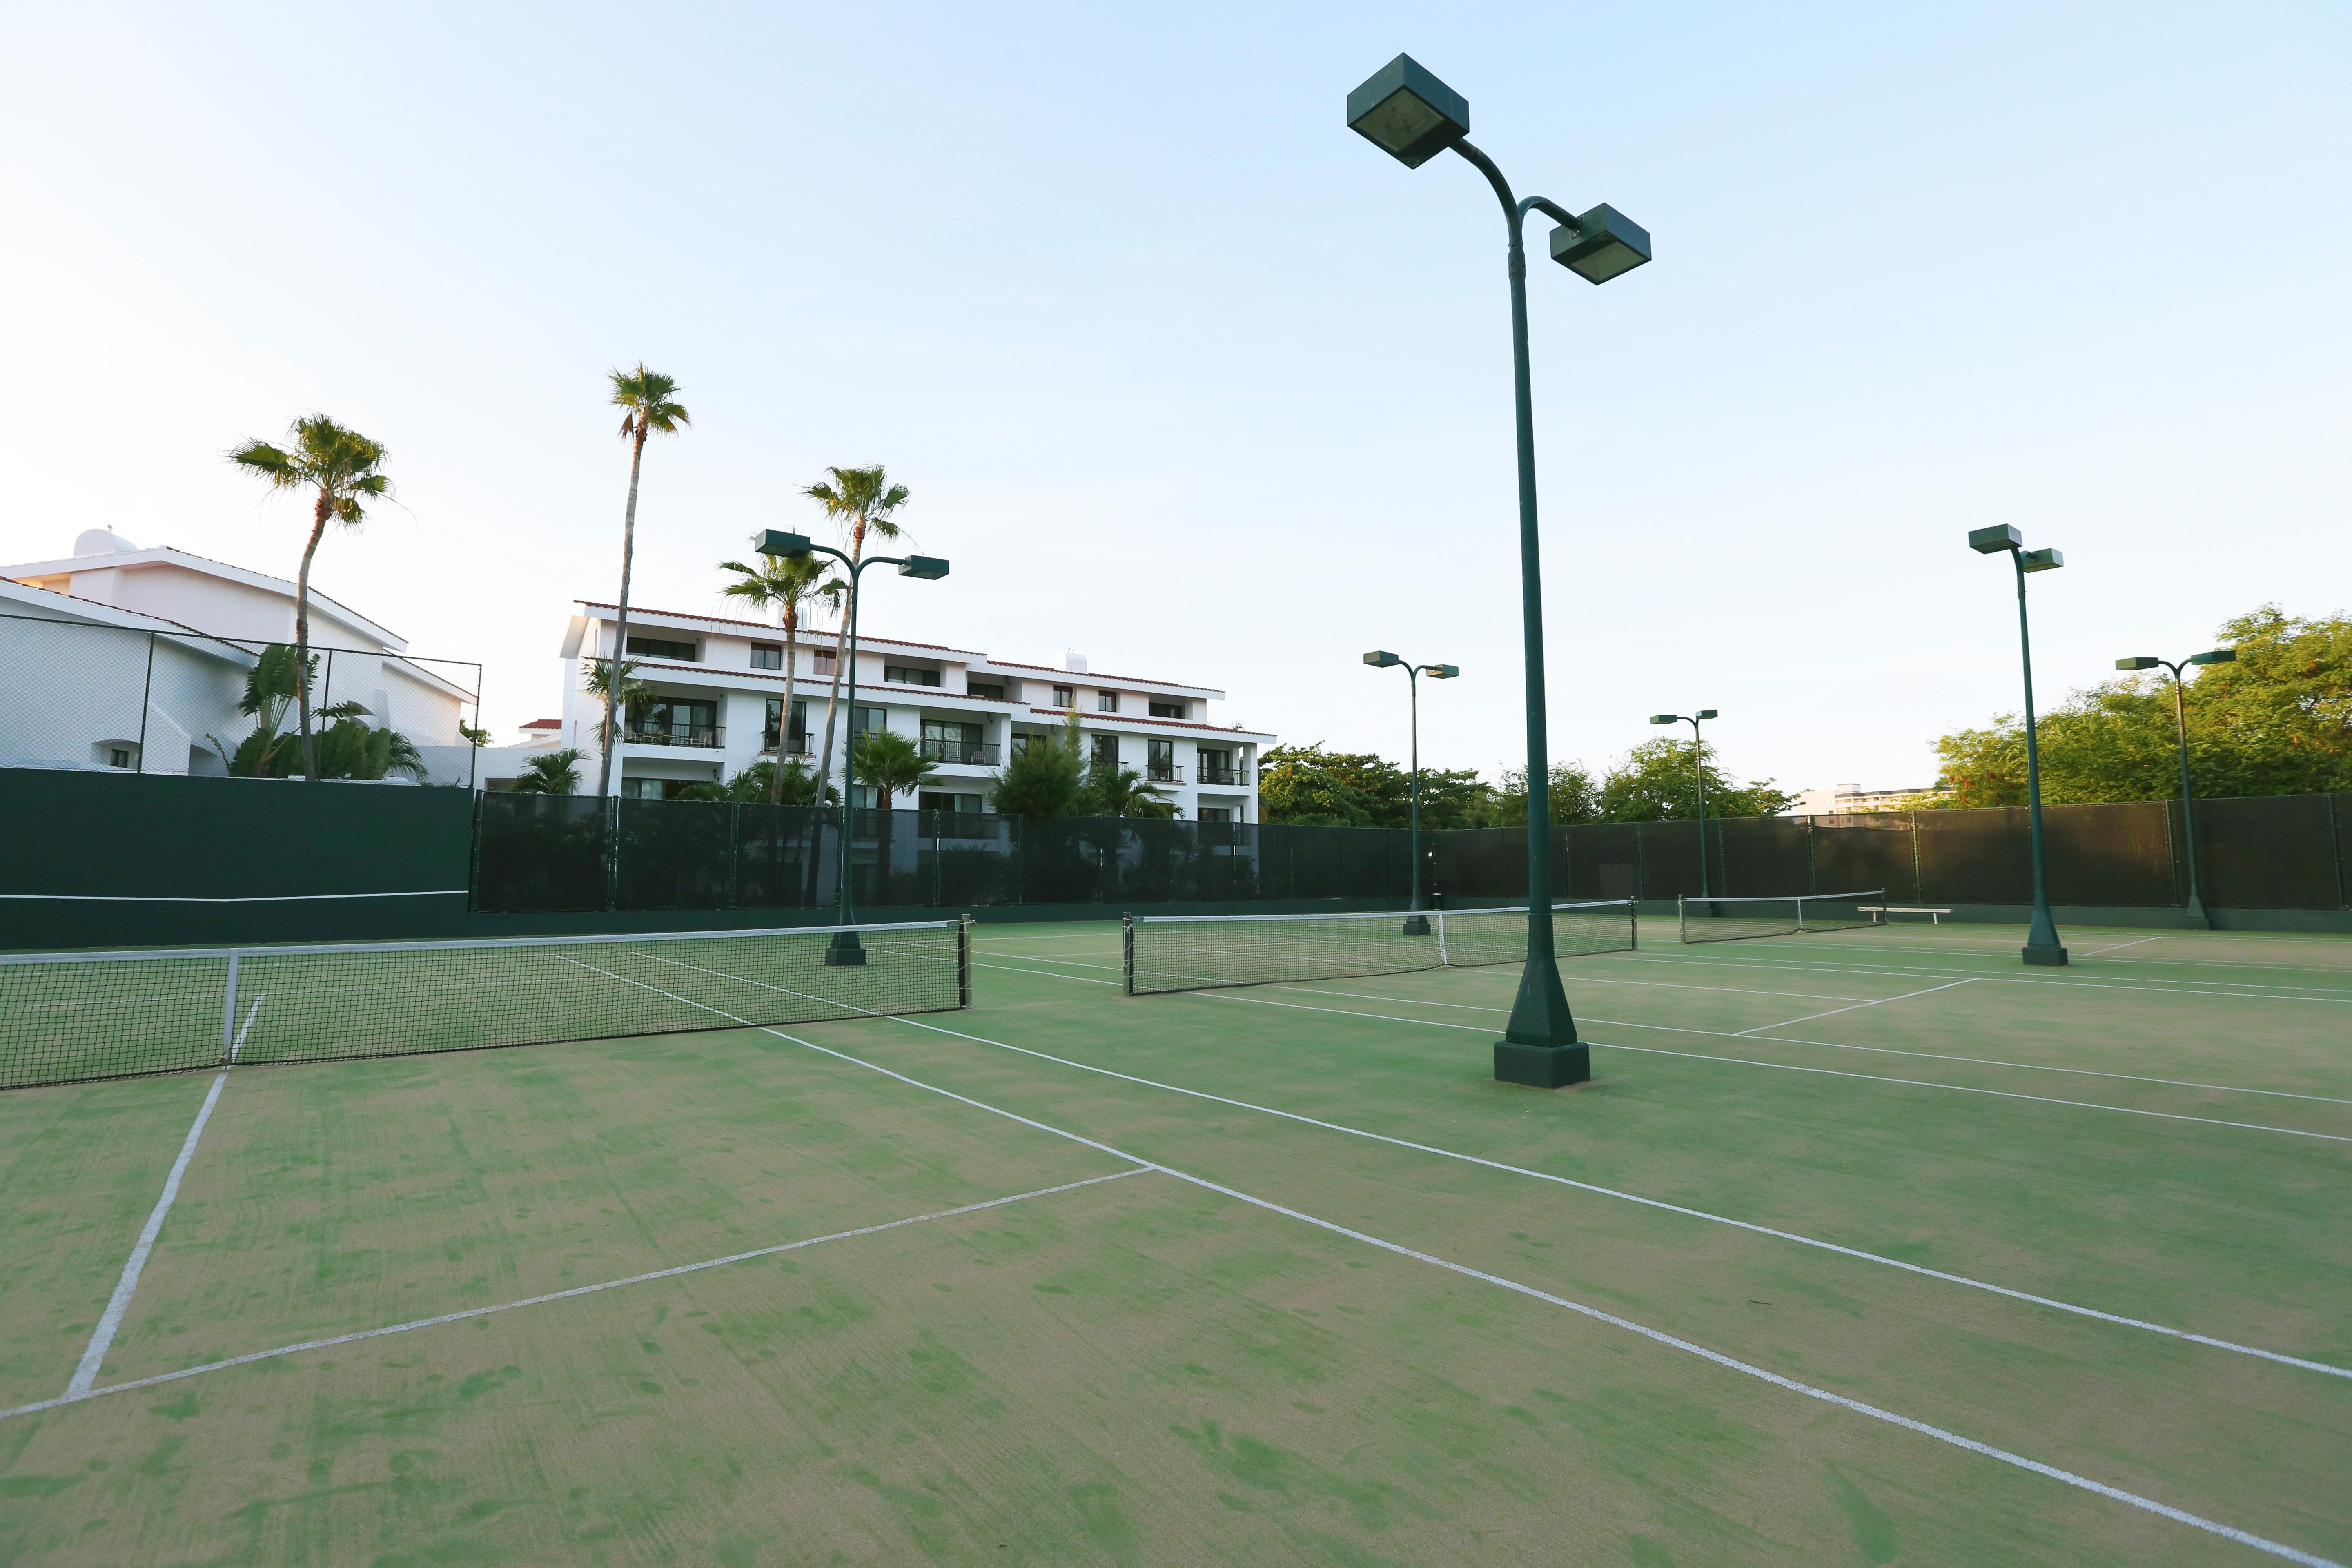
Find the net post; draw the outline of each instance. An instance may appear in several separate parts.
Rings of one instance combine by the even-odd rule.
[[[236,1011],[239,952],[232,947],[229,951],[222,1032],[221,1060],[225,1063],[230,1060],[235,1040],[235,1023]]]
[[[1638,951],[1638,900],[1630,895],[1627,900],[1629,926],[1629,935],[1628,951]]]
[[[969,1010],[972,1005],[972,940],[973,916],[968,910],[960,917],[958,944],[959,1010]]]
[[[1435,931],[1441,967],[1450,967],[1450,956],[1447,944],[1447,934],[1445,929],[1445,912],[1442,906],[1435,911]]]
[[[1123,994],[1134,996],[1134,945],[1135,918],[1131,912],[1122,912],[1122,984]]]
[[[1685,896],[1677,894],[1677,931],[1678,943],[1685,944],[1688,943],[1687,921],[1687,900]]]

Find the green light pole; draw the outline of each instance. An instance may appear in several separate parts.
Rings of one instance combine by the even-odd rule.
[[[1705,834],[1705,780],[1703,742],[1700,731],[1700,721],[1717,718],[1717,710],[1698,710],[1694,716],[1663,714],[1651,716],[1650,722],[1654,725],[1664,725],[1685,721],[1693,723],[1698,795],[1698,830],[1701,880],[1700,893],[1703,901],[1710,897]]]
[[[1495,1077],[1501,1081],[1550,1089],[1590,1079],[1589,1049],[1579,1040],[1558,972],[1553,934],[1540,567],[1526,292],[1525,221],[1531,209],[1558,220],[1549,240],[1551,258],[1593,284],[1602,283],[1652,259],[1649,235],[1604,204],[1577,216],[1541,196],[1518,200],[1495,163],[1467,142],[1467,101],[1406,55],[1400,55],[1347,96],[1347,124],[1411,169],[1450,149],[1480,171],[1500,200],[1508,231],[1507,268],[1512,313],[1524,654],[1528,822],[1528,948],[1526,964],[1504,1037],[1495,1047]]]
[[[2008,552],[2015,570],[2021,637],[2028,768],[2032,915],[2027,942],[2021,953],[2027,965],[2063,966],[2068,963],[2067,950],[2059,941],[2047,898],[2044,823],[2038,773],[2038,745],[2033,704],[2025,583],[2026,574],[2062,568],[2063,555],[2054,548],[2025,552],[2021,532],[2011,525],[1996,525],[1969,531],[1969,546],[1982,554]]]
[[[2193,796],[2183,697],[2183,665],[2204,666],[2235,662],[2235,650],[2222,649],[2196,654],[2180,662],[2144,657],[2119,659],[2115,663],[2118,670],[2135,671],[2162,667],[2169,671],[2173,680],[2182,793],[2186,861],[2188,866],[2189,895],[2182,924],[2189,929],[2210,930],[2210,921],[2201,899],[2198,871],[2197,845],[2193,816]]]
[[[1459,676],[1458,667],[1448,664],[1428,665],[1411,664],[1391,652],[1378,650],[1362,655],[1364,664],[1377,668],[1399,667],[1406,669],[1411,697],[1411,806],[1412,858],[1411,912],[1402,928],[1403,935],[1415,936],[1430,935],[1430,925],[1423,912],[1421,839],[1420,836],[1417,696],[1417,679],[1420,673],[1428,672],[1433,679],[1450,679]]]
[[[847,552],[813,543],[806,535],[766,530],[755,548],[761,554],[798,559],[815,554],[832,557],[849,568],[850,582],[847,661],[844,673],[852,711],[844,737],[841,826],[837,861],[838,883],[837,931],[826,948],[824,962],[827,965],[864,965],[866,957],[853,923],[853,769],[856,731],[858,579],[868,567],[886,564],[898,566],[899,575],[933,581],[947,576],[950,564],[944,559],[916,555],[900,558],[875,556],[853,563]],[[788,684],[796,678],[796,672],[787,672],[786,712],[789,717],[791,696]]]

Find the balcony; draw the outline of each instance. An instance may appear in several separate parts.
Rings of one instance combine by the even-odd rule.
[[[1000,764],[1000,748],[997,744],[928,736],[919,740],[919,754],[923,760],[945,763],[994,767]]]
[[[1222,764],[1204,763],[1200,765],[1198,782],[1201,785],[1235,786],[1248,784],[1248,773],[1245,768],[1238,769],[1229,763]]]
[[[1180,784],[1183,782],[1183,767],[1168,761],[1151,760],[1147,762],[1145,772],[1145,782]]]
[[[794,731],[786,736],[782,754],[786,757],[807,757],[814,755],[805,731]],[[761,752],[771,754],[778,753],[779,736],[774,730],[764,732]]]
[[[631,725],[625,728],[622,738],[625,743],[634,744],[704,749],[718,749],[723,745],[724,726],[656,725]]]

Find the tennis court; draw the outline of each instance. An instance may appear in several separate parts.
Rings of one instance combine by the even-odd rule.
[[[1130,996],[1119,924],[979,926],[971,937],[971,1008],[867,1017],[875,978],[743,952],[692,960],[621,937],[594,963],[667,999],[629,1035],[505,1049],[182,1071],[0,1093],[10,1245],[0,1265],[0,1563],[2327,1563],[2352,1558],[2352,1347],[2344,1194],[2352,1146],[2352,939],[2068,929],[2072,968],[2024,971],[2009,928],[1903,925],[1685,945],[1669,919],[1561,959],[1596,1077],[1553,1093],[1493,1083],[1490,1051],[1518,976],[1510,963],[1451,964],[1352,963],[1335,979],[1279,979],[1280,926],[1241,931],[1265,984]],[[358,1016],[455,1006],[426,966]],[[213,988],[204,1049],[219,1051],[227,994]],[[1213,943],[1168,968],[1198,982]]]

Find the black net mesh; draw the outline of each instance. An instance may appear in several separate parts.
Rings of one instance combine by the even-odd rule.
[[[1883,889],[1887,899],[1901,905],[1920,902],[1916,845],[1910,813],[1860,813],[1813,818],[1811,888],[1829,892],[1860,888]]]
[[[1717,893],[1755,896],[1806,893],[1811,891],[1811,828],[1803,819],[1772,817],[1709,821],[1711,889]]]
[[[2027,812],[2021,808],[1927,810],[1913,813],[1919,878],[1918,902],[1933,906],[2029,903],[2032,896]]]
[[[1528,944],[1528,910],[1508,909],[1436,911],[1417,918],[1402,912],[1196,917],[1131,917],[1127,923],[1127,990],[1134,994],[1281,982],[1345,978],[1510,963],[1525,959]],[[1552,917],[1555,953],[1567,957],[1631,950],[1636,943],[1632,900],[1555,905]]]
[[[2172,839],[2164,802],[2074,805],[2044,807],[2049,896],[2053,903],[2086,906],[2162,906],[2184,902],[2185,891],[2175,891],[2172,876]]]
[[[594,798],[499,792],[481,796],[477,825],[473,907],[491,912],[531,912],[604,909],[611,903],[608,876],[611,816],[604,802]]]
[[[2274,909],[2315,909],[2341,907],[2331,797],[2314,794],[2288,796],[2200,800],[2195,803],[2200,892],[2207,904],[2229,907]]]
[[[402,1055],[953,1009],[969,999],[964,926],[955,921],[856,928],[857,963],[827,962],[841,955],[835,928],[473,942],[321,945],[126,953],[0,956],[0,1087],[19,1087],[216,1066]]]

